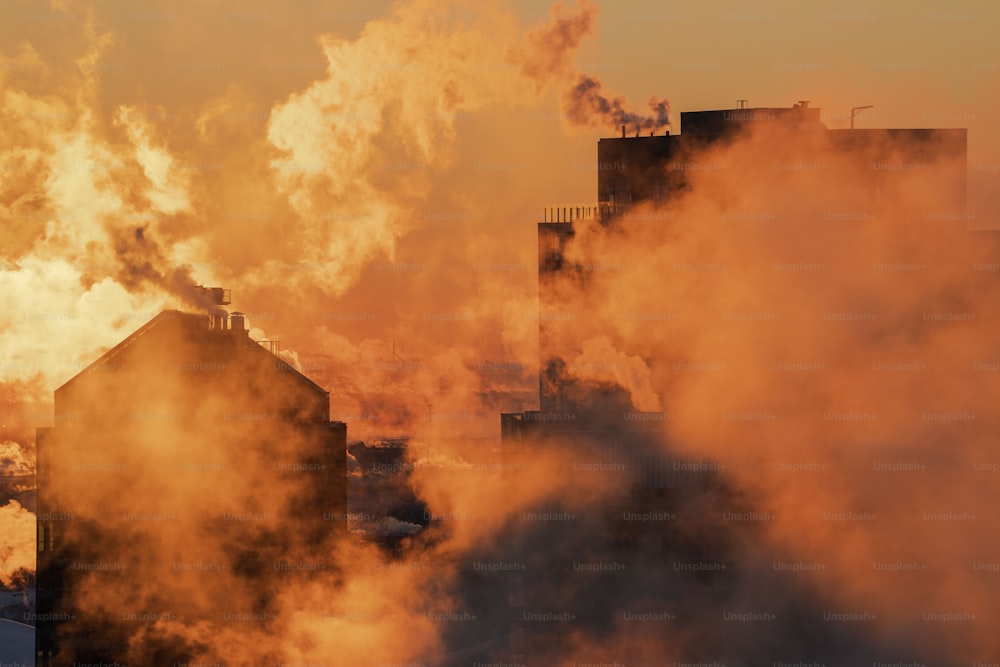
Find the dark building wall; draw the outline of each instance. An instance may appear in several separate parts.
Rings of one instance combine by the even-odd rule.
[[[600,139],[598,143],[598,200],[604,202],[619,202],[632,203],[647,202],[663,203],[686,189],[685,172],[701,151],[710,146],[730,141],[746,131],[755,130],[792,132],[826,130],[820,119],[820,109],[800,103],[790,108],[756,108],[686,112],[681,113],[682,135],[642,136]]]
[[[269,613],[268,598],[246,599],[244,591],[276,585],[281,562],[321,562],[324,544],[346,524],[346,424],[329,421],[329,394],[238,330],[209,326],[208,317],[167,311],[148,324],[55,392],[55,427],[38,430],[39,528],[38,579],[38,646],[43,664],[68,664],[75,661],[135,659],[137,649],[127,645],[165,618],[182,624],[223,623],[226,612]],[[158,655],[182,662],[191,659],[184,641]]]
[[[569,222],[564,223],[538,223],[539,342],[539,352],[542,369],[539,376],[539,391],[542,410],[561,410],[562,406],[557,386],[550,381],[549,374],[544,369],[562,355],[564,351],[557,342],[565,336],[567,329],[571,329],[574,323],[565,319],[573,313],[565,313],[556,291],[556,282],[567,275],[563,253],[566,244],[573,235],[573,225]]]
[[[669,197],[671,183],[668,177],[672,174],[665,168],[680,151],[680,136],[664,136],[613,138],[600,139],[598,143],[598,201],[628,203],[648,200],[662,201]]]
[[[714,140],[732,136],[750,128],[759,128],[794,130],[809,129],[825,129],[821,122],[820,109],[808,107],[808,102],[800,102],[791,107],[771,108],[751,108],[681,112],[681,130],[686,139],[703,138]]]
[[[700,156],[708,149],[725,145],[753,131],[775,144],[775,153],[787,153],[797,147],[802,151],[797,157],[806,162],[832,156],[852,166],[855,174],[869,179],[870,191],[865,192],[864,204],[876,206],[889,196],[877,194],[922,169],[936,182],[935,187],[948,192],[955,209],[965,209],[967,133],[966,129],[857,129],[829,130],[820,122],[819,109],[796,106],[789,108],[754,108],[681,113],[683,134],[599,139],[598,145],[598,202],[667,204],[690,188],[686,174],[709,166],[700,163]],[[748,171],[773,168],[771,153],[761,153],[758,162],[725,166]],[[831,178],[831,189],[838,187]],[[788,172],[775,177],[789,177]]]

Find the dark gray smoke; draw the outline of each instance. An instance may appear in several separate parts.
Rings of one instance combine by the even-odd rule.
[[[627,130],[637,132],[649,131],[658,132],[670,125],[670,105],[668,100],[651,97],[647,103],[652,115],[642,115],[627,110],[627,101],[619,96],[611,96],[603,91],[603,85],[597,78],[581,73],[576,83],[563,94],[563,110],[566,118],[573,124],[583,126],[612,127],[625,126]]]

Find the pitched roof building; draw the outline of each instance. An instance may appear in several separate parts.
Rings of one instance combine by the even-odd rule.
[[[274,619],[271,592],[307,563],[315,570],[325,569],[323,544],[344,527],[346,514],[346,424],[329,421],[329,393],[249,336],[244,315],[216,309],[209,315],[165,310],[55,391],[55,427],[38,428],[38,601],[37,650],[40,665],[98,661],[140,664],[187,662],[196,655],[184,630],[199,624],[225,629],[233,618]],[[219,290],[214,299],[217,306],[229,303]]]

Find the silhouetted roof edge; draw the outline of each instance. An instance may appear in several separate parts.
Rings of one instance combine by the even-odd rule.
[[[175,309],[169,309],[161,312],[87,366],[56,389],[56,393],[63,390],[82,376],[87,375],[97,368],[110,361],[133,343],[165,320],[180,317],[200,317],[193,313],[185,313]],[[254,342],[254,347],[286,365],[283,371],[292,373],[294,377],[302,381],[313,389],[329,397],[329,391],[320,386],[289,363]]]
[[[84,368],[56,389],[57,392],[62,390],[82,376],[90,373],[97,367],[106,363],[130,345],[137,339],[152,329],[163,320],[166,313],[173,313],[175,316],[184,314],[175,309],[170,309],[162,311],[140,327],[135,331]]]
[[[260,345],[255,343],[254,347],[258,348],[262,353],[266,353],[286,366],[283,372],[290,372],[299,379],[303,381],[314,389],[322,393],[328,397],[330,392],[322,387],[298,370],[290,363],[278,356],[265,349]]]

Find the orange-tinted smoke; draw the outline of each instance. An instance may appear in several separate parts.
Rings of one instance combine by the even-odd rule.
[[[314,61],[291,64],[319,70],[292,90],[278,85],[262,94],[244,83],[227,86],[209,61],[181,63],[212,80],[212,99],[181,97],[176,108],[142,107],[110,125],[75,90],[113,79],[99,58],[85,60],[86,81],[71,77],[62,95],[41,94],[20,82],[3,101],[12,119],[4,134],[25,184],[9,181],[4,200],[18,224],[2,226],[11,241],[3,275],[3,312],[27,315],[10,322],[8,377],[45,376],[46,393],[172,301],[155,281],[130,281],[131,267],[170,277],[169,267],[190,264],[199,283],[228,285],[250,310],[256,337],[283,338],[304,370],[335,392],[333,412],[359,431],[388,428],[421,436],[422,455],[481,456],[460,434],[471,425],[491,434],[512,390],[533,385],[534,235],[535,210],[586,172],[533,150],[531,167],[519,156],[554,138],[541,129],[513,141],[492,136],[490,121],[511,113],[510,100],[534,99],[539,85],[531,75],[511,83],[511,45],[528,44],[504,12],[479,22],[461,14],[425,24],[431,3],[401,5],[388,20],[372,21],[357,40],[323,39]],[[873,474],[870,492],[851,474],[801,469],[817,457],[833,463],[845,450],[799,448],[811,436],[882,448],[900,429],[877,420],[874,434],[780,420],[787,430],[750,420],[715,420],[720,409],[754,413],[768,395],[789,399],[788,414],[826,402],[864,404],[872,395],[859,376],[829,373],[824,396],[810,378],[766,372],[772,363],[812,363],[810,341],[832,356],[854,353],[858,331],[806,325],[777,350],[753,319],[725,319],[725,313],[791,311],[835,283],[772,267],[852,255],[850,243],[804,255],[799,215],[826,192],[820,177],[794,196],[730,179],[722,166],[775,147],[765,142],[702,157],[680,168],[696,174],[700,195],[676,211],[636,211],[628,244],[598,240],[580,256],[610,274],[603,297],[585,302],[615,304],[602,329],[566,342],[575,375],[626,386],[635,407],[676,413],[670,446],[690,457],[726,462],[740,484],[755,491],[750,507],[780,514],[767,545],[779,557],[828,559],[835,576],[822,587],[829,601],[842,590],[844,607],[891,582],[890,613],[921,596],[949,603],[948,585],[965,594],[976,558],[990,563],[992,548],[964,533],[932,543],[970,561],[970,572],[939,570],[917,581],[867,571],[869,556],[902,561],[923,551],[907,551],[913,537],[929,536],[919,514],[891,529],[878,545],[861,527],[807,521],[825,510],[862,509],[879,493],[905,506],[931,487],[937,498],[975,504],[988,477],[901,478]],[[373,549],[338,544],[335,559],[353,576],[346,582],[324,577],[284,588],[279,598],[290,622],[271,634],[243,624],[220,630],[166,624],[165,631],[224,646],[257,646],[288,659],[321,659],[349,642],[347,654],[392,661],[432,659],[440,643],[425,612],[446,609],[456,591],[448,571],[420,569],[419,548],[395,568]],[[510,501],[484,473],[424,469],[415,481],[436,512],[484,517],[454,526],[433,557],[504,541],[503,518],[548,495],[585,505],[559,476],[573,461],[572,447]],[[583,78],[565,113],[572,123],[609,127],[639,122],[594,79]],[[910,226],[905,220],[884,229],[862,217],[867,261],[908,261]],[[572,635],[564,655],[608,661],[633,655],[625,629],[601,638],[609,650]],[[590,30],[585,11],[538,35],[580,37]],[[868,342],[883,351],[919,349],[920,335],[881,338],[878,330]],[[948,349],[979,350],[980,339],[931,330],[929,336]],[[920,421],[880,454],[900,458],[927,427]],[[537,168],[537,192],[511,188],[508,174]],[[889,380],[877,386],[902,403],[922,396]],[[830,206],[831,223],[849,224],[866,211]],[[971,288],[959,272],[946,284],[976,294],[991,274],[983,273]],[[733,281],[709,266],[760,265]],[[564,72],[572,58],[546,55],[529,61]],[[841,297],[849,303],[864,291],[847,274]],[[137,228],[167,256],[166,267],[135,236]],[[45,58],[24,47],[17,60],[32,68]],[[928,187],[899,193],[900,202],[931,195]],[[667,107],[655,100],[652,116],[661,128]],[[652,639],[641,648],[668,656],[663,644]],[[947,646],[946,625],[926,639]],[[407,48],[430,57],[410,68]],[[933,257],[950,244],[916,246]],[[745,601],[759,591],[750,581],[740,590]],[[893,302],[894,282],[875,291]],[[232,492],[242,499],[250,489],[236,480]],[[110,238],[121,244],[129,261],[122,263]],[[372,86],[351,76],[374,71]],[[253,593],[241,588],[232,597],[240,603]],[[433,243],[435,234],[462,242]],[[768,470],[768,462],[799,466]],[[762,457],[763,471],[745,462]],[[958,397],[969,384],[956,379]]]
[[[578,2],[579,10],[575,12],[561,3],[555,3],[550,11],[550,22],[528,31],[516,49],[510,52],[509,57],[512,61],[519,64],[522,74],[536,82],[536,86],[540,89],[554,76],[571,76],[573,72],[573,59],[582,40],[592,34],[595,28],[599,8],[585,0]]]
[[[10,586],[19,572],[33,573],[35,569],[35,515],[23,507],[16,500],[11,500],[0,507],[0,527],[2,527],[3,543],[0,547],[0,584]]]
[[[101,99],[108,56],[121,43],[93,26],[104,23],[99,11],[91,15],[82,65],[59,82],[62,95],[48,95],[21,78],[3,104],[15,122],[6,125],[5,158],[19,164],[13,219],[31,223],[10,247],[3,275],[5,312],[20,314],[5,341],[5,378],[40,377],[38,401],[166,306],[183,305],[189,282],[230,285],[251,309],[255,338],[294,322],[301,346],[320,353],[302,364],[306,373],[336,382],[337,398],[356,397],[359,412],[371,403],[374,428],[408,430],[427,443],[437,436],[454,438],[433,454],[464,471],[468,464],[451,456],[464,448],[454,437],[470,424],[492,431],[503,395],[529,375],[533,296],[508,292],[506,277],[522,258],[486,261],[477,290],[496,297],[462,307],[461,314],[440,309],[435,285],[427,285],[416,314],[427,329],[396,347],[379,319],[357,341],[338,338],[345,317],[335,299],[367,274],[399,276],[394,247],[407,232],[467,221],[460,203],[442,196],[439,180],[455,158],[455,122],[473,111],[536,99],[544,78],[562,73],[522,72],[509,54],[524,39],[512,16],[497,8],[461,13],[427,3],[403,3],[387,19],[372,21],[357,40],[320,39],[330,72],[302,89],[266,98],[266,123],[238,122],[248,95],[235,86],[207,102],[180,101],[176,109],[131,100],[116,107]],[[169,418],[180,411],[197,411],[210,397],[188,395],[162,378],[145,378],[174,399],[138,417],[134,430],[95,443],[74,462],[89,474],[69,477],[52,495],[80,509],[80,520],[125,520],[113,562],[81,561],[76,604],[90,613],[159,613],[187,604],[191,610],[247,612],[261,595],[275,595],[276,623],[194,624],[169,616],[136,625],[132,660],[146,663],[159,643],[191,647],[191,658],[213,657],[239,663],[260,656],[322,660],[335,648],[343,658],[393,662],[433,655],[439,643],[433,614],[448,610],[449,561],[414,578],[409,567],[393,569],[376,548],[331,540],[328,569],[302,582],[236,576],[227,549],[242,536],[204,530],[206,517],[220,509],[204,503],[206,483],[230,500],[233,509],[279,507],[296,493],[293,483],[262,496],[260,479],[232,475],[226,462],[249,456],[239,445]],[[497,477],[486,471],[482,485],[469,485],[475,475],[431,477],[427,492],[441,509],[463,495],[469,504]],[[484,523],[453,535],[427,558],[462,551],[468,543],[487,541],[503,518],[483,505]],[[561,11],[575,35],[539,61],[568,63],[590,20]],[[518,352],[486,357],[475,345],[485,334]],[[528,499],[552,493],[541,474],[524,491]],[[378,72],[377,81],[345,82],[344,71]],[[165,563],[181,564],[169,587],[160,586]],[[129,574],[125,583],[101,579],[106,566]],[[347,415],[343,401],[334,405],[334,416],[368,425]],[[124,472],[121,484],[87,482]],[[161,501],[175,509],[168,518],[154,516]],[[22,414],[24,421],[43,426],[52,418]],[[427,30],[427,15],[441,15],[439,30]],[[448,328],[467,321],[471,326],[457,338]],[[425,58],[412,68],[408,54],[415,49]],[[380,285],[364,284],[361,292],[378,295]],[[489,505],[505,494],[493,487]],[[298,135],[302,122],[316,131]],[[207,572],[185,568],[213,564]],[[494,229],[493,219],[474,223]],[[298,349],[283,352],[294,362]]]
[[[990,400],[996,383],[993,303],[999,295],[994,278],[1000,246],[994,232],[969,231],[967,212],[953,194],[965,187],[943,175],[965,173],[964,157],[934,157],[941,146],[920,147],[874,135],[868,139],[876,157],[862,161],[834,148],[824,133],[759,131],[730,144],[678,157],[663,169],[684,174],[691,189],[664,205],[640,205],[622,216],[611,233],[595,222],[580,222],[566,259],[592,269],[586,297],[565,309],[589,315],[564,328],[555,346],[564,348],[570,372],[581,378],[595,377],[594,369],[626,371],[622,359],[635,354],[648,365],[647,381],[622,383],[636,406],[650,389],[663,407],[663,430],[669,450],[708,469],[720,469],[748,494],[747,513],[775,564],[805,563],[787,579],[817,587],[819,611],[867,613],[865,631],[886,638],[922,628],[913,650],[930,660],[976,660],[999,649],[986,627],[1000,612],[991,590],[996,571],[991,490],[997,470],[991,435],[998,419]],[[774,604],[775,597],[760,589],[759,605]],[[610,349],[601,358],[587,353],[597,344]],[[871,183],[885,181],[877,195]]]

